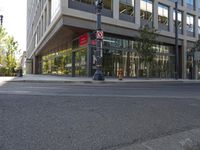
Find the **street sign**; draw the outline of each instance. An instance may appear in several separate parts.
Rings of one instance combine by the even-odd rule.
[[[86,33],[82,35],[79,37],[79,46],[84,46],[88,44],[88,40],[89,36],[88,38],[88,33]]]
[[[104,36],[104,32],[102,31],[97,31],[96,36],[97,39],[99,39],[103,40]]]
[[[194,59],[195,61],[200,60],[200,52],[194,52]]]

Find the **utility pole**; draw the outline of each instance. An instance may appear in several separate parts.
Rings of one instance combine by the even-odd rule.
[[[178,42],[178,0],[176,0],[175,3],[175,46],[176,50],[175,59],[176,64],[175,65],[175,78],[178,79],[179,79],[179,57]]]
[[[96,71],[93,77],[93,80],[104,80],[104,76],[102,72],[102,60],[103,54],[102,50],[103,42],[103,38],[104,34],[101,28],[101,13],[103,5],[103,0],[96,0],[95,4],[96,6],[97,19],[96,26]]]
[[[3,15],[0,15],[0,23],[2,27],[3,21]]]

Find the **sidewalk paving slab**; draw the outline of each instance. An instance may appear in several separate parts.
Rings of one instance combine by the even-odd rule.
[[[124,147],[114,149],[117,150],[200,150],[200,129],[191,129],[193,130],[186,131],[163,137],[140,143],[141,144],[135,144]]]
[[[150,79],[146,79],[126,78],[122,79],[124,80],[119,80],[116,78],[105,78],[105,80],[103,81],[96,81],[91,78],[93,77],[71,77],[63,76],[45,75],[26,75],[22,77],[0,77],[0,81],[3,82],[55,82],[72,83],[130,83],[134,82],[139,83],[144,82],[148,83],[149,82],[177,82],[194,83],[200,83],[200,80],[179,79],[178,80],[174,79],[154,79],[156,78]]]

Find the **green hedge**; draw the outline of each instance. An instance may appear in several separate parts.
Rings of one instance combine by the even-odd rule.
[[[16,71],[14,69],[10,70],[8,68],[2,67],[0,69],[0,76],[16,76]]]

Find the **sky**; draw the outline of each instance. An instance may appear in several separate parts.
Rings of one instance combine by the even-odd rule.
[[[9,35],[14,36],[15,42],[16,40],[19,44],[19,49],[22,49],[20,50],[25,51],[26,49],[26,1],[28,0],[0,0],[0,15],[3,15],[3,27],[5,28]]]

